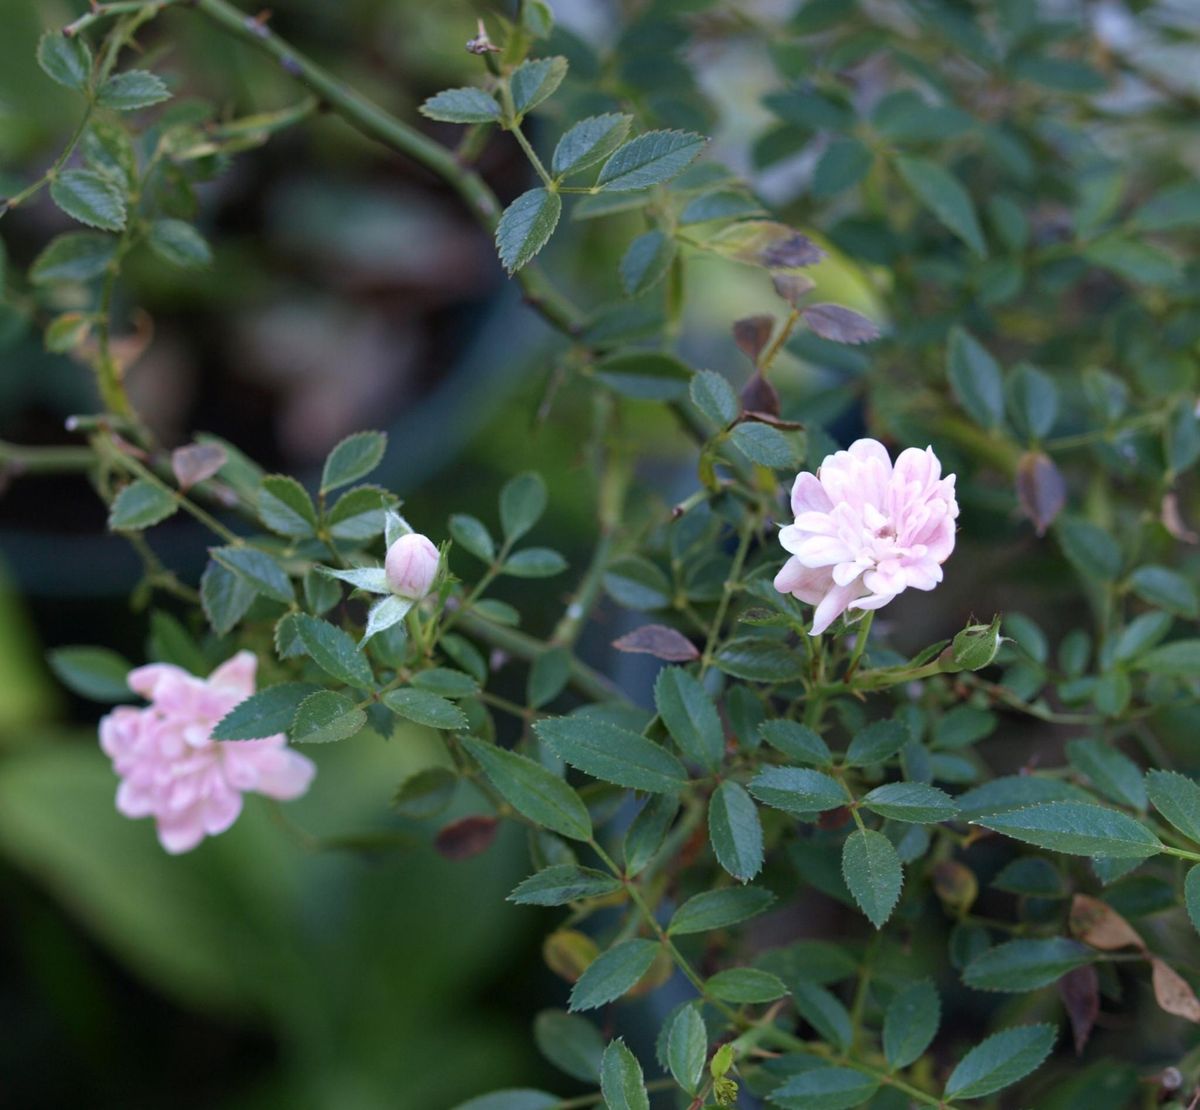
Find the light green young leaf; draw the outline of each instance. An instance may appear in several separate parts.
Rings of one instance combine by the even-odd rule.
[[[363,567],[344,569],[336,569],[318,565],[315,569],[325,576],[347,582],[358,589],[377,594],[388,594],[390,590],[386,578],[386,573],[383,567]]]
[[[635,1056],[625,1045],[622,1039],[611,1041],[603,1053],[600,1071],[601,1090],[607,1110],[649,1110],[649,1099],[645,1086],[641,1067]]]
[[[525,266],[547,243],[559,221],[562,205],[561,196],[544,188],[535,188],[522,194],[505,209],[496,228],[495,241],[500,260],[506,271],[511,274]]]
[[[559,87],[566,75],[568,68],[568,60],[561,55],[524,62],[510,76],[510,88],[515,116],[518,120],[535,107],[550,97]]]
[[[585,970],[571,991],[569,1009],[573,1012],[598,1008],[620,997],[633,987],[648,971],[660,949],[658,942],[639,937],[619,943],[597,957]]]
[[[1033,1025],[1007,1029],[988,1038],[971,1050],[954,1069],[946,1083],[945,1094],[949,1099],[965,1099],[980,1098],[1013,1084],[1037,1068],[1048,1056],[1056,1038],[1056,1031],[1051,1025]]]
[[[113,502],[107,523],[111,530],[130,531],[139,531],[165,520],[177,511],[180,503],[171,491],[157,484],[141,479],[137,479],[121,490]]]
[[[742,882],[747,882],[761,870],[763,863],[763,831],[754,801],[741,785],[726,779],[715,790],[709,802],[708,820],[710,840],[719,863],[727,873]]]
[[[881,833],[870,829],[858,829],[849,835],[843,847],[842,870],[844,880],[855,901],[878,930],[890,916],[899,898],[903,882],[903,872],[900,860],[890,840]]]
[[[918,1059],[926,1050],[934,1038],[940,1022],[941,1008],[939,995],[932,981],[925,979],[913,983],[897,992],[884,1013],[883,1038],[884,1052],[890,1068],[894,1070],[906,1067]]]

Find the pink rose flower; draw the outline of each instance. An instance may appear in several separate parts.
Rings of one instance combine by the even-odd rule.
[[[931,448],[903,450],[893,465],[884,446],[874,439],[859,439],[846,450],[826,457],[816,474],[799,473],[790,496],[795,522],[780,529],[780,543],[791,556],[774,580],[775,589],[817,606],[810,635],[819,635],[846,609],[871,610],[881,608],[907,588],[931,591],[943,578],[941,565],[953,551],[958,510],[953,475],[941,478],[941,464]]]
[[[228,829],[241,813],[243,792],[253,791],[284,801],[304,794],[316,772],[311,760],[287,748],[283,733],[252,741],[213,741],[212,729],[232,708],[255,692],[256,655],[242,650],[219,667],[205,680],[170,664],[153,664],[134,669],[127,678],[130,688],[150,701],[146,708],[119,707],[99,722],[100,743],[121,779],[116,796],[117,811],[130,818],[154,816],[160,843],[172,855],[195,848],[206,835],[216,835]]]
[[[418,602],[429,593],[437,574],[440,558],[439,549],[425,536],[418,533],[409,533],[399,537],[388,548],[385,559],[385,573],[388,584],[393,593]]]

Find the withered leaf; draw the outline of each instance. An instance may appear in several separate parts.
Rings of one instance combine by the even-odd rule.
[[[171,457],[172,470],[181,489],[186,490],[199,483],[214,476],[227,461],[227,454],[224,448],[216,444],[192,444],[173,450]]]
[[[1200,1002],[1192,988],[1182,977],[1160,958],[1152,956],[1152,983],[1156,1000],[1163,1010],[1192,1022],[1200,1024]]]
[[[840,305],[830,304],[816,304],[803,309],[801,315],[812,331],[820,337],[833,342],[855,345],[870,342],[878,338],[881,332],[875,323],[859,313]]]
[[[736,320],[733,325],[733,333],[735,341],[740,350],[756,364],[762,351],[770,340],[775,324],[775,318],[769,315],[755,315]]]
[[[1038,537],[1043,536],[1065,505],[1066,489],[1064,478],[1054,462],[1042,452],[1026,452],[1019,461],[1015,481],[1017,495],[1023,512],[1033,522]]]
[[[747,412],[764,413],[777,418],[781,410],[780,397],[775,387],[759,372],[755,372],[741,390],[740,399],[743,409]]]
[[[1123,917],[1101,900],[1084,894],[1077,894],[1073,898],[1069,918],[1069,926],[1072,934],[1093,947],[1106,951],[1133,946],[1145,951],[1145,944],[1141,937]]]
[[[628,653],[644,653],[669,662],[688,662],[699,658],[700,652],[693,643],[677,630],[661,624],[649,624],[640,627],[614,641],[613,645],[617,650]]]
[[[774,287],[779,296],[795,309],[801,299],[815,288],[815,282],[806,275],[781,273],[775,273],[773,277]]]
[[[451,822],[440,829],[435,838],[434,847],[445,858],[457,861],[469,859],[487,850],[495,840],[498,830],[498,819],[487,815],[471,815]]]
[[[1058,980],[1058,991],[1071,1024],[1076,1053],[1081,1056],[1099,1013],[1099,976],[1094,966],[1089,964],[1070,970]]]

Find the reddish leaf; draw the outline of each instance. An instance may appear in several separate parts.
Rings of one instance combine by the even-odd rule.
[[[770,340],[775,324],[775,318],[769,315],[756,315],[734,321],[733,330],[734,339],[740,350],[756,364],[762,351]]]
[[[850,822],[852,814],[849,806],[844,806],[822,812],[818,818],[817,823],[818,827],[825,830],[834,830],[844,827]]]
[[[1042,452],[1029,452],[1023,455],[1018,465],[1015,482],[1017,495],[1023,511],[1034,524],[1038,537],[1043,536],[1063,508],[1066,500],[1066,486],[1062,475],[1053,461]]]
[[[815,282],[805,275],[793,274],[775,274],[773,280],[775,289],[779,296],[794,308],[802,298],[815,288]]]
[[[813,265],[825,258],[825,252],[806,236],[797,231],[785,237],[771,242],[761,250],[759,257],[762,265],[766,267],[783,269]]]
[[[193,444],[173,450],[171,457],[172,469],[181,489],[186,490],[199,483],[214,476],[227,461],[227,452],[218,444]]]
[[[628,653],[644,653],[669,662],[688,662],[699,658],[700,653],[693,643],[676,630],[661,624],[649,624],[640,627],[614,641],[613,645],[617,650]]]
[[[1099,1013],[1099,979],[1095,967],[1089,964],[1072,969],[1058,980],[1058,990],[1071,1024],[1076,1052],[1081,1056]]]
[[[434,843],[436,850],[445,858],[457,861],[469,859],[487,850],[495,840],[498,830],[498,821],[495,817],[484,815],[471,815],[449,823],[437,833]]]
[[[756,372],[747,382],[741,391],[740,398],[743,409],[748,413],[758,413],[773,417],[778,417],[781,409],[779,394],[775,388],[760,372]]]
[[[870,342],[878,338],[880,334],[878,326],[866,317],[843,306],[831,304],[817,304],[802,310],[802,317],[814,333],[827,340],[839,343],[855,345]]]

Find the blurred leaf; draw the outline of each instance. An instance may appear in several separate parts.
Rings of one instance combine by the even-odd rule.
[[[127,676],[133,666],[124,658],[108,648],[85,646],[68,646],[54,649],[47,653],[47,662],[60,681],[75,693],[90,700],[105,702],[125,702],[133,700],[134,695],[128,685]]]
[[[1004,412],[1003,381],[999,366],[987,350],[966,329],[956,326],[951,331],[948,347],[947,370],[952,390],[962,406],[976,423],[988,428],[995,428],[1001,423]]]
[[[1028,452],[1020,457],[1015,482],[1019,501],[1024,512],[1034,525],[1037,536],[1042,537],[1066,504],[1066,485],[1062,474],[1051,458],[1042,452]]]
[[[623,288],[628,296],[637,296],[656,286],[666,275],[676,255],[676,242],[661,230],[655,229],[642,234],[633,240],[620,262],[620,274]]]
[[[209,622],[218,635],[225,635],[241,620],[253,602],[257,592],[253,585],[216,562],[209,562],[201,578],[201,603]]]
[[[141,70],[132,70],[110,76],[98,89],[95,99],[100,106],[120,111],[129,111],[147,107],[169,99],[171,94],[162,79],[153,73]]]
[[[146,480],[137,479],[121,490],[112,504],[107,524],[111,530],[139,531],[165,520],[178,510],[179,502],[170,490]]]
[[[35,259],[30,268],[29,277],[36,284],[58,281],[88,281],[103,274],[116,253],[118,240],[114,236],[87,232],[72,232],[58,236],[51,240]]]
[[[596,1085],[599,1078],[601,1060],[604,1050],[604,1042],[594,1025],[585,1019],[557,1010],[542,1010],[535,1019],[533,1029],[535,1042],[541,1054],[561,1071],[585,1083]]]
[[[921,158],[901,156],[896,159],[896,167],[901,177],[919,199],[942,223],[965,243],[980,258],[987,257],[987,250],[974,205],[969,194],[957,178],[937,163]]]
[[[1165,1012],[1181,1017],[1190,1022],[1200,1024],[1200,1002],[1190,984],[1163,960],[1157,957],[1151,957],[1152,977],[1152,985],[1156,1001]]]
[[[499,505],[501,522],[506,540],[512,543],[524,536],[543,517],[547,503],[547,493],[545,483],[538,472],[528,471],[509,479],[501,490]]]
[[[692,374],[688,366],[674,356],[660,352],[628,350],[606,356],[596,364],[594,374],[596,379],[620,395],[640,400],[661,401],[673,401],[681,399],[686,393]]]
[[[566,570],[568,564],[561,554],[548,548],[532,547],[520,550],[509,557],[503,565],[502,573],[521,578],[541,578],[554,576]]]
[[[37,61],[42,70],[55,82],[74,91],[83,91],[87,85],[91,75],[92,55],[87,43],[77,36],[67,36],[58,31],[51,30],[45,32],[39,40],[37,48]]]
[[[176,219],[161,219],[155,221],[151,226],[147,241],[152,251],[166,262],[184,268],[202,268],[212,264],[212,250],[200,233],[191,225],[184,221]]]
[[[847,138],[833,143],[827,147],[815,169],[812,184],[812,194],[821,199],[831,197],[855,185],[864,178],[872,165],[873,153],[859,139]]]
[[[465,87],[445,90],[427,99],[419,108],[420,113],[430,119],[461,124],[498,122],[501,116],[500,106],[492,96],[478,88]]]
[[[614,641],[612,646],[621,652],[649,654],[659,659],[671,662],[688,662],[699,658],[700,652],[692,642],[675,629],[663,625],[649,624],[640,627]]]
[[[855,345],[872,342],[880,336],[879,328],[868,318],[843,306],[832,304],[815,304],[802,309],[801,315],[812,331],[822,338],[833,342]]]

